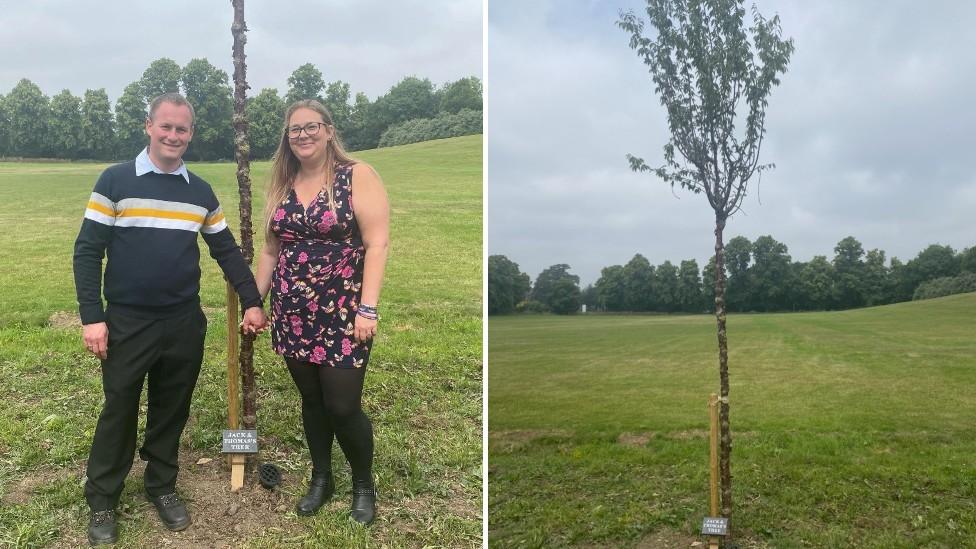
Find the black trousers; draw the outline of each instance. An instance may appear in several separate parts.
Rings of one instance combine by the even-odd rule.
[[[107,360],[102,361],[102,379],[105,401],[97,423],[87,466],[86,498],[92,510],[113,509],[118,503],[125,479],[132,465],[136,445],[139,402],[144,382],[148,378],[147,420],[143,445],[139,450],[140,457],[148,462],[144,477],[145,492],[155,496],[174,492],[178,470],[179,440],[188,418],[191,398],[201,367],[207,323],[206,318],[198,306],[176,316],[161,319],[135,317],[129,310],[123,314],[109,305],[106,311],[106,320],[109,332]]]

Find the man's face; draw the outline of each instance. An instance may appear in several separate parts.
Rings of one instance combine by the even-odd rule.
[[[176,169],[179,165],[182,157],[193,135],[192,117],[189,108],[185,105],[177,105],[167,102],[162,102],[157,109],[153,119],[147,119],[145,129],[150,141],[149,152],[150,157],[157,166],[164,169]]]

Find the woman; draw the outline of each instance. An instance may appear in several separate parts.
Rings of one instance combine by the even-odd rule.
[[[365,526],[374,520],[376,495],[372,477],[373,438],[371,422],[361,409],[361,394],[372,341],[377,331],[377,306],[387,254],[389,219],[387,198],[379,176],[369,165],[351,159],[341,147],[330,113],[315,100],[292,103],[285,114],[286,126],[274,158],[266,208],[266,244],[258,261],[257,281],[262,297],[271,292],[272,346],[282,356],[301,395],[303,424],[313,464],[308,492],[297,504],[298,515],[313,515],[334,494],[335,486],[331,468],[332,439],[336,438],[351,467],[353,491],[351,517]]]

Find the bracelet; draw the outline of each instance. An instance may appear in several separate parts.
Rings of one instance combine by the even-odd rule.
[[[365,311],[361,310],[357,310],[357,315],[364,318],[368,320],[378,320],[378,314],[374,313],[369,313]]]
[[[378,313],[376,305],[367,305],[361,303],[358,307],[358,311],[363,312],[374,315]]]

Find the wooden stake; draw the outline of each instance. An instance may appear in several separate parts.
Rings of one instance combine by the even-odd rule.
[[[231,492],[237,492],[242,488],[244,483],[244,476],[246,460],[246,456],[243,454],[230,454],[231,464]]]
[[[228,339],[227,350],[228,421],[227,425],[228,429],[236,430],[240,428],[239,407],[238,335],[240,327],[238,323],[238,298],[235,290],[231,284],[227,281],[227,335]],[[245,457],[239,454],[232,454],[227,457],[231,472],[231,490],[237,492],[243,485]]]
[[[717,394],[711,393],[708,403],[710,420],[710,516],[715,517],[719,517],[719,464],[718,455],[719,433],[719,411],[718,406],[719,400]],[[716,549],[720,546],[717,536],[709,536],[709,549]]]

